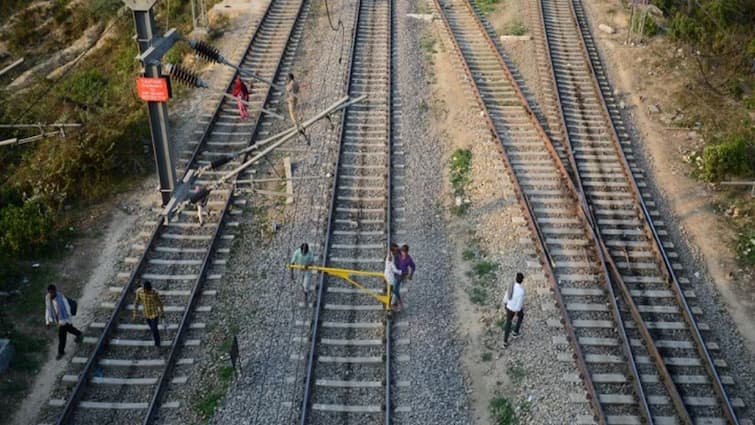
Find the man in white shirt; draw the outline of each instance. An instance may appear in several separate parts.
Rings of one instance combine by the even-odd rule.
[[[523,273],[517,273],[515,282],[507,290],[502,301],[506,314],[506,322],[504,332],[504,347],[508,347],[508,339],[511,331],[511,327],[514,316],[517,316],[517,322],[513,332],[513,337],[515,338],[519,336],[519,331],[524,317],[523,307],[525,292],[522,285],[523,279]]]
[[[68,300],[62,293],[58,292],[55,285],[48,285],[48,293],[45,299],[46,310],[45,319],[47,329],[53,324],[57,325],[59,338],[58,351],[56,359],[59,360],[64,357],[67,337],[67,333],[75,334],[77,343],[83,342],[83,336],[82,332],[73,326],[71,308]]]

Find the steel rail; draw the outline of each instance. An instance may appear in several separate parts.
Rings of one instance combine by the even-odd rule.
[[[81,396],[84,388],[89,380],[89,376],[97,362],[98,357],[107,344],[110,334],[114,329],[118,321],[118,316],[125,306],[128,298],[136,283],[137,278],[140,274],[146,262],[147,254],[163,229],[164,226],[158,223],[152,230],[147,247],[140,256],[136,266],[130,275],[127,283],[118,300],[112,313],[98,339],[94,350],[90,355],[71,394],[70,394],[61,414],[57,417],[56,425],[61,425],[68,424],[70,420]]]
[[[566,122],[560,94],[560,89],[553,65],[554,60],[551,48],[548,28],[545,22],[545,12],[541,0],[538,4],[540,23],[543,29],[544,45],[546,53],[548,66],[554,86],[553,95],[555,99],[555,105],[559,114],[562,140],[575,183],[579,193],[579,197],[599,245],[604,260],[609,264],[612,280],[616,282],[619,289],[647,349],[650,356],[663,379],[661,380],[678,414],[686,424],[692,425],[692,419],[675,384],[660,352],[655,344],[654,340],[642,318],[641,314],[608,249],[599,230],[598,222],[594,214],[592,204],[585,193],[580,172],[575,159],[573,147]],[[646,399],[641,399],[642,409],[645,413],[648,424],[653,424],[654,420]]]
[[[79,374],[79,379],[67,400],[62,412],[56,421],[56,425],[68,424],[76,408],[99,356],[108,343],[109,336],[118,322],[118,316],[125,306],[129,295],[134,289],[137,279],[145,265],[147,256],[155,242],[166,226],[160,220],[152,231],[146,247],[142,253],[124,288],[98,340],[83,369]],[[158,384],[148,405],[147,414],[143,423],[148,424],[158,408],[159,399],[167,383],[167,375],[177,356],[177,348],[192,309],[200,293],[196,285],[202,284],[208,268],[210,264],[211,254],[215,247],[220,233],[221,225],[233,197],[233,185],[227,198],[215,232],[203,262],[197,283],[192,291],[189,306],[185,311],[169,354],[169,359],[159,379]],[[205,129],[201,140],[184,170],[184,176],[195,163],[203,143],[207,140],[221,111],[225,99],[221,98],[214,112],[213,117]],[[251,48],[272,8],[273,1],[270,1],[264,15],[260,20],[254,35],[247,46],[246,52]],[[284,47],[277,63],[275,74],[279,72],[282,58],[286,48]],[[250,142],[258,130],[258,119],[254,125]],[[268,92],[265,98],[265,104],[269,99],[272,90],[268,86]],[[287,35],[287,40],[290,41],[290,36],[296,25],[292,25],[291,29]],[[300,15],[304,2],[302,0],[297,16],[297,20]],[[246,54],[240,60],[239,65],[243,64]],[[230,89],[231,81],[226,90]]]
[[[189,302],[183,314],[170,350],[166,364],[158,380],[157,386],[154,390],[144,419],[142,425],[148,425],[154,419],[159,409],[159,404],[169,382],[169,376],[177,359],[182,340],[186,330],[189,326],[189,322],[195,306],[200,297],[206,276],[212,261],[212,257],[216,249],[222,230],[222,226],[230,207],[233,197],[233,188],[231,188],[229,195],[226,200],[221,212],[219,221],[213,234],[211,243],[205,255],[201,266],[201,270],[193,286],[190,296]]]
[[[516,177],[512,175],[510,179],[521,207],[526,212],[525,216],[529,229],[535,237],[535,246],[544,262],[547,277],[556,301],[556,306],[560,311],[562,317],[561,321],[567,333],[567,339],[574,350],[576,363],[588,394],[588,398],[596,414],[595,420],[601,425],[606,425],[607,421],[594,384],[576,335],[574,328],[571,324],[569,313],[555,277],[554,269],[555,265],[547,247],[544,236],[538,224],[534,218],[535,214],[527,197],[520,185]],[[482,98],[473,75],[458,43],[442,6],[438,0],[433,0],[458,55],[466,76],[470,81],[473,88],[478,105],[485,113],[485,120],[491,132],[498,142],[496,146],[503,161],[508,169],[514,169],[503,147],[502,140]],[[515,90],[531,119],[535,118],[520,90]],[[503,69],[510,81],[514,82],[513,76],[503,60],[497,55]],[[479,19],[474,20],[486,36],[486,40],[490,43],[487,33],[481,26]],[[621,335],[624,342],[626,354],[628,346],[626,335]],[[560,169],[566,181],[571,181],[561,166]],[[476,13],[469,4],[465,2],[475,17]],[[491,43],[494,51],[498,53],[497,47]],[[632,373],[637,376],[636,366]],[[548,151],[552,150],[552,146],[548,145]],[[519,88],[515,83],[511,83],[515,87]],[[628,356],[631,360],[631,350]],[[623,332],[622,327],[617,328]],[[638,376],[635,382],[639,381]]]
[[[576,12],[576,2],[581,7],[579,0],[569,0],[569,6],[573,21],[578,30],[577,35],[584,59],[592,76],[590,80],[593,89],[600,103],[602,113],[609,128],[609,135],[621,164],[622,170],[628,182],[642,214],[643,224],[646,234],[650,232],[651,245],[656,255],[656,260],[660,262],[662,272],[665,272],[667,281],[670,285],[694,340],[698,353],[707,372],[712,380],[713,388],[720,400],[723,412],[729,422],[738,425],[739,421],[712,359],[703,339],[672,265],[665,251],[664,247],[642,195],[620,144],[620,140],[606,102],[603,91],[598,84],[596,71],[588,51],[585,39],[585,32],[592,41],[588,22],[584,22],[587,26],[581,24]],[[593,50],[598,48],[593,44]]]
[[[319,337],[321,311],[323,306],[323,298],[325,275],[321,273],[319,281],[314,309],[314,315],[311,325],[312,330],[309,350],[307,358],[304,392],[302,398],[299,421],[300,425],[307,425],[313,385],[314,381],[314,371],[317,353],[317,345]],[[328,249],[334,224],[338,185],[337,184],[340,171],[343,153],[343,144],[339,143],[338,153],[336,161],[331,192],[331,200],[328,211],[329,218],[323,248]],[[351,76],[354,64],[353,58],[356,46],[360,17],[361,0],[356,1],[356,11],[352,28],[352,42],[349,50],[346,80],[346,94],[348,95],[351,85]],[[339,141],[343,140],[346,130],[345,121],[347,109],[341,111],[341,117],[339,125]],[[321,266],[328,266],[328,255],[323,255]]]
[[[210,129],[214,128],[219,116],[225,101],[224,97],[220,97],[211,119],[207,126],[188,163],[187,169],[195,163],[203,147],[206,143],[210,135]],[[246,48],[245,52],[249,52],[255,41],[260,34],[263,24],[270,14],[275,0],[269,0],[267,7],[264,14],[261,18],[257,27]],[[228,83],[224,91],[226,93],[230,93],[236,75],[238,75],[238,70]],[[259,121],[262,116],[261,112],[259,118],[255,121],[252,131],[252,136],[250,136],[250,141],[254,139],[254,134],[256,134]],[[237,65],[237,69],[241,68],[246,57],[246,54],[241,56]],[[268,101],[271,91],[268,85],[268,91],[262,106],[263,108]],[[277,66],[274,76],[277,74],[281,61],[279,57]],[[291,32],[286,36],[289,41]],[[301,8],[297,14],[297,19],[301,12]],[[280,57],[285,53],[285,46]],[[291,30],[293,32],[293,25]]]
[[[593,212],[587,202],[573,155],[570,140],[567,133],[565,148],[570,165],[574,168],[573,174],[576,182],[576,188],[573,183],[567,182],[569,188],[580,201],[582,211],[580,215],[586,221],[591,235],[597,246],[597,253],[601,261],[601,265],[609,285],[616,284],[629,308],[631,316],[635,322],[649,353],[660,373],[664,384],[679,414],[686,423],[692,423],[682,399],[661,356],[633,298],[597,228]],[[652,424],[654,421],[649,409],[648,403],[637,374],[634,381],[642,413],[648,423]],[[475,17],[494,51],[499,53],[493,41],[489,39],[489,35],[479,21],[479,15],[472,9]],[[554,150],[548,149],[554,161],[558,164],[559,168],[564,167]],[[561,113],[564,133],[567,128]],[[498,55],[502,66],[506,66],[504,60]],[[546,42],[546,50],[550,56],[550,49]],[[609,290],[614,297],[613,288],[609,286]],[[632,363],[632,367],[636,372],[636,365]],[[552,140],[548,138],[545,140],[552,144]],[[624,330],[620,328],[620,333],[625,334]],[[634,363],[633,358],[629,357],[630,362]],[[465,3],[468,7],[473,8],[469,3]],[[566,172],[562,171],[562,175],[566,175]],[[558,99],[557,89],[555,92]]]
[[[392,90],[393,84],[393,44],[394,24],[393,15],[394,11],[393,4],[393,0],[387,0],[388,8],[388,24],[387,59],[389,76],[386,80],[387,105],[386,112],[387,140],[388,139],[386,158],[387,169],[386,174],[386,216],[385,220],[386,226],[387,245],[390,245],[392,241],[392,228],[391,224],[392,210],[392,164],[393,124],[392,126],[393,100]],[[391,398],[391,372],[392,352],[391,348],[392,330],[392,312],[388,313],[385,318],[385,382],[384,425],[392,425],[391,415],[392,411]],[[392,287],[386,286],[387,294],[390,298]]]
[[[205,255],[199,275],[191,293],[189,305],[184,313],[172,345],[166,367],[162,372],[150,403],[143,425],[149,424],[159,408],[158,404],[169,382],[168,378],[177,358],[179,343],[189,323],[190,316],[201,292],[202,287],[221,233],[221,227],[231,204],[238,175],[235,175],[230,183],[231,187],[210,245]],[[276,62],[276,68],[273,74],[273,80],[279,74],[287,48],[302,12],[306,0],[301,0],[296,15],[295,21],[285,36],[286,42]],[[202,145],[209,137],[220,114],[225,99],[221,97],[212,119],[206,128],[201,141],[198,145],[189,164],[194,163]],[[264,15],[255,29],[255,33],[247,47],[246,53],[252,48],[254,42],[271,10],[274,1],[270,1]],[[262,119],[262,113],[260,113],[257,120],[255,120],[249,140],[250,145],[253,142],[259,131],[259,124]],[[266,85],[266,93],[262,106],[266,105],[272,95],[272,85]],[[239,58],[239,69],[246,58],[246,54]],[[232,78],[226,90],[229,90],[234,78]],[[244,157],[246,159],[251,153],[247,153]]]

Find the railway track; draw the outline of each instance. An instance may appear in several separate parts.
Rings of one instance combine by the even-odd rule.
[[[695,296],[688,303],[686,293],[693,294],[688,280],[677,276],[683,272],[671,243],[662,239],[666,234],[659,212],[650,210],[655,206],[651,194],[641,192],[646,187],[643,172],[634,162],[632,148],[596,47],[580,0],[542,0],[540,9],[556,89],[554,93],[560,110],[562,134],[572,160],[572,166],[581,181],[587,201],[597,216],[597,226],[624,281],[635,291],[632,295],[633,302],[641,307],[640,315],[647,324],[680,398],[674,404],[657,397],[650,401],[651,414],[659,419],[677,414],[683,423],[739,423],[735,409],[744,407],[740,399],[729,399],[726,387],[734,384],[732,376],[719,376],[718,369],[726,369],[725,361],[716,359],[712,353],[719,350],[718,344],[706,343],[701,334],[709,326],[697,323],[695,316],[702,313],[699,307],[692,306]],[[657,383],[644,365],[641,375],[643,385],[651,396]],[[630,337],[639,338],[635,330],[630,330]],[[668,296],[656,297],[646,295],[660,293]],[[670,405],[679,404],[675,410]]]
[[[558,85],[557,103],[564,106],[564,129],[559,145],[549,139],[475,8],[465,0],[435,1],[489,124],[500,145],[502,155],[512,173],[514,184],[545,264],[568,337],[553,342],[572,345],[580,374],[564,378],[571,381],[583,380],[589,397],[573,395],[573,399],[591,402],[596,417],[579,419],[584,423],[737,423],[726,407],[742,401],[728,399],[723,391],[718,391],[716,366],[724,366],[720,360],[707,366],[706,350],[699,347],[697,329],[684,297],[695,297],[692,291],[680,292],[671,263],[649,221],[650,233],[640,232],[642,213],[648,215],[645,205],[636,206],[638,197],[631,190],[631,174],[623,174],[621,152],[609,158],[613,146],[591,141],[606,138],[612,128],[594,129],[608,114],[599,110],[580,116],[578,111],[601,106],[600,90],[589,100],[586,93],[569,92],[580,84],[592,85],[590,71],[579,72],[568,59],[582,60],[578,39],[561,39],[560,51],[549,50]],[[548,15],[553,2],[545,2],[543,9],[546,28],[569,31],[568,17]],[[599,88],[609,91],[604,77]],[[723,382],[732,383],[732,377],[719,377]],[[615,180],[624,177],[623,186]],[[603,163],[595,160],[605,155]],[[718,348],[712,343],[707,349]]]
[[[115,423],[176,423],[174,416],[192,369],[201,351],[201,340],[212,310],[212,300],[222,288],[220,283],[238,223],[232,218],[240,213],[245,200],[234,195],[237,180],[210,193],[208,207],[213,212],[202,227],[198,225],[196,210],[184,210],[170,223],[164,224],[162,220],[146,224],[150,230],[141,234],[142,241],[131,246],[132,257],[126,258],[125,263],[132,264],[130,272],[119,273],[117,279],[126,282],[121,285],[113,282],[109,289],[110,299],[102,303],[85,333],[84,343],[94,345],[88,357],[74,357],[62,381],[66,385],[57,389],[49,403],[52,409],[49,417],[58,424]],[[249,145],[257,138],[265,136],[271,123],[257,112],[263,105],[279,103],[282,92],[257,83],[250,99],[250,120],[239,122],[235,102],[221,98],[212,114],[203,120],[207,126],[198,139],[186,142],[187,149],[180,153],[180,165],[187,172]],[[303,0],[276,0],[269,4],[239,63],[240,67],[254,70],[260,76],[282,86],[301,32]],[[150,280],[164,298],[166,317],[160,324],[162,349],[155,348],[144,320],[132,321],[134,290],[143,280]],[[222,171],[209,171],[203,178],[207,179]],[[229,166],[238,165],[242,159],[229,162]],[[228,91],[233,81],[229,77]]]
[[[346,92],[353,99],[367,94],[367,99],[346,109],[341,121],[339,150],[323,256],[323,265],[329,267],[366,270],[382,272],[386,249],[391,239],[391,155],[392,151],[391,88],[392,0],[359,0],[357,4]],[[305,359],[304,393],[301,402],[299,424],[356,424],[391,423],[391,373],[393,321],[378,301],[342,280],[333,277],[321,276],[312,313],[310,343]],[[385,290],[384,285],[377,279],[363,281],[356,279],[378,293]]]

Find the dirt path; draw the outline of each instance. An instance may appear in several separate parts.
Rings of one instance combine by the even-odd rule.
[[[664,218],[670,229],[679,228],[682,238],[688,240],[697,268],[689,270],[696,280],[716,288],[751,353],[755,353],[755,289],[752,284],[753,276],[739,266],[732,245],[735,235],[731,228],[716,211],[717,194],[704,183],[690,177],[691,167],[682,160],[684,156],[702,145],[701,137],[695,130],[676,127],[674,116],[686,113],[675,103],[675,95],[689,79],[694,65],[689,54],[662,39],[651,39],[645,47],[634,47],[623,44],[628,18],[624,10],[607,1],[592,2],[584,1],[590,15],[593,33],[602,50],[614,86],[627,105],[627,112],[636,127],[657,187],[666,202],[671,215]],[[595,28],[601,23],[606,23],[617,30],[615,34],[608,34]]]
[[[155,190],[156,180],[155,176],[148,176],[125,193],[119,194],[99,205],[94,206],[84,215],[88,217],[84,226],[83,237],[74,242],[75,247],[71,254],[54,265],[54,275],[68,281],[77,282],[76,288],[69,287],[67,293],[78,293],[79,312],[74,323],[82,332],[91,321],[93,309],[98,308],[98,300],[122,265],[122,260],[140,229],[145,218],[154,216],[152,209],[160,204],[159,196]],[[14,425],[28,425],[41,409],[60,378],[73,352],[73,340],[69,337],[68,355],[62,360],[56,361],[57,342],[50,343],[46,360],[34,378],[31,392],[18,407],[10,423]],[[224,0],[211,11],[211,19],[219,13],[228,16],[229,22],[222,37],[212,42],[227,57],[236,59],[248,41],[250,24],[263,9],[267,2],[250,3],[242,0]],[[197,119],[199,115],[215,105],[216,100],[200,90],[195,90],[179,101],[169,105],[172,135],[178,152],[200,126]],[[201,65],[202,78],[213,88],[223,88],[230,77],[227,68],[220,65]],[[40,326],[44,326],[41,293],[40,298]]]
[[[96,308],[95,301],[110,277],[115,273],[114,269],[119,259],[118,249],[127,233],[136,223],[137,215],[129,214],[117,208],[110,214],[108,223],[103,231],[105,237],[98,237],[96,229],[90,229],[90,235],[85,238],[72,256],[72,262],[67,259],[61,262],[60,273],[87,279],[83,287],[79,300],[80,309],[74,324],[83,330],[82,324],[90,322],[92,309]],[[47,360],[35,377],[32,391],[19,407],[11,424],[17,425],[29,425],[29,418],[34,417],[48,398],[51,391],[65,365],[64,360],[56,361],[57,343],[51,343],[47,355]],[[42,312],[40,312],[40,326],[44,325],[42,319]],[[40,307],[42,307],[42,295],[40,295]]]

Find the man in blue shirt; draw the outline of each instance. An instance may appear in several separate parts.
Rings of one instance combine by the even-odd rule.
[[[307,243],[303,243],[294,253],[291,259],[291,263],[307,267],[312,265],[314,262],[314,255],[309,248]],[[306,269],[302,271],[302,281],[305,300],[305,305],[308,301],[308,294],[310,290],[314,289],[314,284],[311,283],[312,272]],[[291,280],[294,281],[294,269],[291,269]]]

